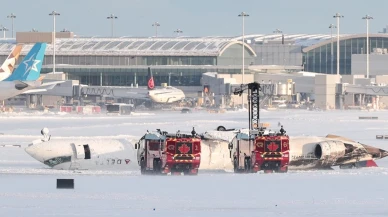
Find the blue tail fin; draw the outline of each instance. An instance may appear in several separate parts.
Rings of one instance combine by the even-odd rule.
[[[6,79],[3,81],[13,81],[17,80],[22,81],[33,81],[37,80],[40,76],[41,69],[44,58],[47,43],[36,43],[22,61],[21,61],[19,65],[11,75]]]

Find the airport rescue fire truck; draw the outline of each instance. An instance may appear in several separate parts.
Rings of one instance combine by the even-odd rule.
[[[289,154],[289,138],[282,126],[279,132],[274,132],[267,129],[268,125],[259,122],[259,98],[260,84],[255,82],[243,85],[239,88],[235,88],[234,95],[241,95],[244,90],[248,90],[249,132],[237,132],[235,136],[229,144],[230,155],[234,168],[234,172],[256,172],[263,170],[266,172],[288,172]]]
[[[141,174],[176,174],[193,175],[197,175],[200,164],[201,156],[201,139],[193,129],[191,133],[182,133],[179,131],[174,134],[170,134],[157,128],[157,132],[152,133],[147,131],[147,132],[135,145],[135,149],[137,149],[137,155],[138,163],[141,169]]]

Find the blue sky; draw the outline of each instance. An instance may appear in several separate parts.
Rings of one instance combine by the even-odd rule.
[[[11,30],[11,21],[6,18],[12,11],[17,17],[15,21],[15,31],[30,31],[33,27],[40,31],[52,31],[53,19],[48,15],[51,11],[55,10],[61,13],[56,22],[58,31],[65,28],[72,31],[81,36],[110,36],[110,21],[105,18],[112,13],[119,17],[115,22],[115,36],[154,36],[154,28],[150,25],[157,20],[161,25],[158,31],[160,36],[174,36],[174,30],[180,28],[185,36],[232,36],[241,35],[242,20],[236,15],[245,10],[250,16],[245,23],[245,34],[269,34],[278,27],[285,33],[295,34],[300,33],[312,34],[331,33],[328,27],[330,23],[335,24],[334,14],[338,12],[345,16],[341,21],[340,26],[341,33],[364,33],[366,29],[365,21],[360,18],[368,14],[374,17],[370,24],[370,33],[377,33],[388,24],[388,1],[382,0],[375,1],[325,0],[318,1],[306,0],[172,0],[28,0],[4,0],[1,4],[3,14],[0,15],[0,23]]]

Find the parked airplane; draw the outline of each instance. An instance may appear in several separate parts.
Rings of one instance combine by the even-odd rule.
[[[55,85],[64,81],[57,81],[53,82],[41,83],[44,76],[40,76],[40,73],[43,61],[47,43],[36,43],[25,57],[23,60],[10,76],[0,82],[0,100],[7,99],[16,96],[20,94],[37,92],[46,91],[47,88],[51,88]],[[35,88],[48,87],[45,89],[37,89]]]
[[[176,102],[184,99],[185,97],[185,95],[182,90],[176,88],[171,86],[169,86],[162,88],[149,91],[148,96],[156,103],[167,104]]]
[[[16,63],[19,57],[23,46],[20,44],[19,44],[15,46],[15,47],[4,62],[1,66],[0,69],[0,81],[1,81],[9,77],[12,73],[14,69]]]
[[[150,67],[148,67],[148,74],[149,78],[148,85],[148,91],[149,89],[148,95],[151,100],[156,103],[167,104],[176,102],[184,99],[185,95],[182,90],[179,89],[174,87],[170,86],[154,89],[154,82],[152,72]]]
[[[34,141],[24,150],[31,156],[37,160],[52,168],[69,170],[78,169],[98,170],[107,169],[139,169],[133,144],[125,140],[111,139],[52,139],[48,134],[48,129],[44,128],[41,132],[45,137],[41,140]],[[333,166],[339,166],[343,168],[355,166],[362,167],[376,166],[374,160],[383,158],[388,156],[388,152],[384,150],[355,142],[349,139],[333,135],[329,135],[325,137],[309,136],[290,137],[290,155],[289,170],[327,169]],[[228,144],[234,136],[234,131],[227,131],[223,132],[215,131],[213,132],[207,132],[202,135],[202,141],[201,148],[202,154],[200,170],[233,170],[232,162],[229,156]]]
[[[147,88],[130,87],[126,87],[94,86],[81,85],[81,95],[96,95],[108,97],[119,98],[130,98],[135,106],[143,104],[148,107],[151,107],[156,104],[168,104],[172,103],[177,102],[185,98],[185,95],[182,90],[170,86],[164,87],[159,88],[155,87],[153,75],[150,67],[148,67],[148,77]]]

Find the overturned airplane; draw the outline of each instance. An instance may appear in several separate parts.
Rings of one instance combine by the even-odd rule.
[[[34,141],[25,150],[28,154],[37,160],[54,169],[77,170],[140,170],[137,161],[134,146],[129,140],[121,139],[59,139],[48,137],[48,128],[41,131],[45,138]],[[329,169],[335,166],[342,168],[369,167],[373,167],[377,166],[375,160],[388,156],[388,152],[384,150],[356,142],[350,139],[334,135],[327,135],[326,137],[310,136],[290,136],[289,168],[289,170],[306,170]],[[205,133],[201,135],[202,139],[201,149],[202,153],[201,162],[199,170],[224,170],[228,171],[233,170],[233,165],[228,145],[233,139],[237,130],[225,131],[215,131]]]

